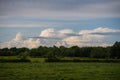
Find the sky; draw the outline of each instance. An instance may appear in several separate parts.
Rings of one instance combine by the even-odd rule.
[[[87,46],[105,46],[103,47],[114,45],[112,44],[116,41],[120,41],[120,0],[0,0],[0,48],[9,47],[23,47],[34,48],[40,46],[54,46],[52,45],[60,46],[64,46],[68,47],[77,45],[78,46],[82,47]]]

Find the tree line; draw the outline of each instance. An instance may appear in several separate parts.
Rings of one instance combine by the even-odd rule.
[[[46,58],[53,57],[81,57],[96,58],[112,58],[119,59],[120,57],[120,42],[115,42],[113,46],[103,47],[83,47],[73,46],[68,48],[63,46],[57,47],[56,46],[50,47],[41,46],[37,48],[35,48],[29,49],[24,47],[22,48],[18,48],[14,47],[10,48],[4,48],[0,49],[0,56],[18,56],[24,54],[22,53],[26,53],[30,55],[28,56],[35,57],[46,57],[44,58],[48,57]]]

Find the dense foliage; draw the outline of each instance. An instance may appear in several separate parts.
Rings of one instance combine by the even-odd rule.
[[[108,47],[83,47],[73,46],[69,48],[63,46],[57,47],[56,46],[50,47],[43,47],[41,46],[37,48],[29,49],[24,47],[22,48],[18,48],[14,47],[9,49],[10,48],[6,48],[0,49],[0,56],[14,56],[18,55],[18,56],[23,54],[24,52],[28,54],[27,55],[29,54],[29,56],[34,57],[42,57],[53,58],[51,59],[55,58],[55,60],[58,56],[59,58],[62,57],[82,57],[97,58],[120,58],[120,42],[114,42],[116,43],[112,46]],[[23,58],[25,57],[23,56],[22,56]]]

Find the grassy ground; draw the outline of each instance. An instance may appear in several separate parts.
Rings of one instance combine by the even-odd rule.
[[[70,62],[66,63],[46,63],[43,62],[39,63],[0,63],[0,80],[120,80],[120,64],[118,63],[74,63]]]
[[[106,63],[90,62],[80,62],[76,63],[72,62],[60,62],[48,63],[44,62],[45,58],[30,58],[31,60],[31,62],[13,62],[4,62],[0,63],[0,80],[120,80],[120,63]],[[0,57],[0,60],[14,60],[18,59],[17,57],[13,56],[9,57]],[[73,58],[65,58],[63,59],[70,60]],[[83,59],[85,59],[84,57]]]

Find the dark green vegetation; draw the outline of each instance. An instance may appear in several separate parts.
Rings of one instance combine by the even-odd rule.
[[[9,49],[7,48],[0,49],[0,56],[21,56],[21,58],[22,60],[26,58],[28,56],[35,57],[52,58],[71,57],[76,57],[83,58],[81,57],[92,58],[102,58],[106,59],[108,58],[119,59],[120,57],[120,42],[116,42],[113,46],[107,47],[83,47],[81,48],[77,46],[73,46],[69,48],[63,47],[65,46],[55,47],[57,46],[49,47],[45,47],[39,46],[41,47],[31,49],[25,48],[16,48],[14,47]]]
[[[46,58],[33,58],[27,57],[29,58],[23,58],[25,59],[15,56],[1,56],[0,59],[0,63],[6,63],[11,62],[9,63],[15,62],[13,63],[20,62],[29,62],[33,63],[36,62],[34,63],[38,62],[36,63],[45,62],[66,62],[64,63],[69,62],[94,62],[99,63],[97,62],[102,63],[120,63],[120,59],[105,59],[91,58],[85,58],[71,57],[57,58],[58,57]]]
[[[109,47],[83,47],[81,48],[77,46],[73,46],[69,48],[67,48],[63,46],[58,47],[54,46],[55,47],[45,47],[39,46],[41,47],[31,49],[25,48],[9,48],[11,49],[6,48],[0,49],[0,56],[16,56],[19,58],[13,59],[0,59],[0,62],[31,62],[30,57],[41,58],[46,58],[45,61],[46,62],[120,62],[120,42],[116,42],[113,46]],[[71,59],[65,59],[65,57],[71,57]],[[83,58],[85,59],[82,59]]]
[[[65,46],[58,47],[54,46],[54,47],[40,47],[32,49],[24,48],[9,48],[11,49],[6,48],[0,49],[0,80],[120,80],[120,42],[117,42],[112,46],[104,48],[102,47],[84,47],[80,48],[76,46],[74,46],[69,48],[63,47]]]
[[[69,63],[71,62],[67,63],[44,63],[40,62],[42,63],[0,63],[0,80],[120,80],[120,64],[118,63]]]

